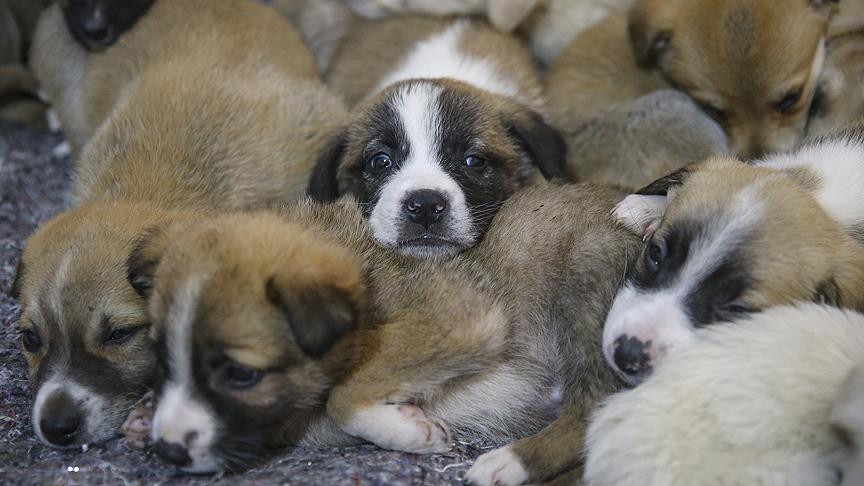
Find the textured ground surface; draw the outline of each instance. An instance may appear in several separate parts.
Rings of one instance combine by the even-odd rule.
[[[218,477],[191,477],[179,475],[155,459],[129,450],[117,439],[103,448],[91,448],[86,451],[59,451],[42,446],[31,431],[29,406],[30,398],[23,359],[20,354],[16,327],[18,306],[7,294],[25,239],[43,221],[60,210],[64,206],[71,184],[71,163],[68,159],[52,157],[52,149],[61,141],[58,137],[0,124],[0,484],[265,484],[319,484],[323,485],[398,484],[459,484],[471,461],[484,449],[461,442],[451,454],[432,456],[417,456],[379,450],[372,446],[341,449],[295,448],[259,468],[241,475]]]

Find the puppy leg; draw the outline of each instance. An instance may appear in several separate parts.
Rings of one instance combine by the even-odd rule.
[[[489,368],[503,348],[505,332],[500,329],[503,319],[502,312],[495,310],[471,320],[458,322],[449,327],[438,319],[410,319],[385,325],[375,333],[374,355],[356,369],[349,379],[332,390],[327,406],[328,413],[345,432],[389,449],[418,453],[436,453],[448,451],[453,443],[446,425],[439,419],[427,416],[416,404],[422,397],[434,395],[442,385],[452,379]]]
[[[578,467],[570,476],[581,477],[582,447],[584,441],[588,418],[594,402],[570,402],[559,418],[537,434],[483,455],[477,460],[466,476],[466,482],[477,485],[511,486],[531,482],[540,482],[552,479],[559,475]]]
[[[129,448],[142,450],[148,448],[151,444],[151,432],[154,404],[154,395],[152,390],[143,396],[135,405],[124,423],[121,427],[121,431],[125,437],[126,444]]]

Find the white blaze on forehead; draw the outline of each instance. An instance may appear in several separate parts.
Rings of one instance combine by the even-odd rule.
[[[412,192],[425,189],[439,192],[444,196],[450,209],[448,218],[449,234],[454,240],[471,242],[476,238],[464,192],[457,182],[444,170],[439,160],[438,149],[440,145],[440,114],[438,110],[438,101],[442,88],[426,83],[402,87],[393,97],[393,104],[409,146],[409,153],[396,172],[379,188],[379,196],[369,220],[375,238],[384,246],[392,247],[398,245],[403,217],[403,207],[406,196]]]
[[[152,433],[154,441],[163,440],[170,443],[183,445],[187,450],[192,460],[191,464],[183,469],[191,472],[209,472],[218,469],[217,462],[209,450],[216,436],[217,421],[208,407],[192,396],[194,381],[192,370],[193,347],[192,338],[192,326],[196,317],[196,309],[202,286],[206,278],[203,274],[190,277],[175,295],[167,314],[165,323],[167,359],[170,371],[168,380],[164,387],[154,415]]]
[[[513,97],[518,94],[518,86],[507,76],[499,72],[489,60],[473,57],[464,52],[460,45],[464,36],[470,27],[470,21],[464,19],[455,22],[452,26],[417,44],[405,60],[392,72],[379,83],[379,90],[396,82],[413,79],[431,79],[446,78],[458,80],[497,94]]]
[[[108,403],[105,398],[92,392],[69,378],[62,372],[53,375],[44,383],[40,387],[35,397],[32,414],[32,422],[34,430],[40,440],[44,443],[49,444],[40,426],[40,422],[45,415],[45,405],[51,397],[60,394],[65,394],[77,408],[83,423],[83,429],[78,431],[78,440],[73,446],[90,441],[106,439],[114,435],[116,425],[111,420],[107,411]]]
[[[52,311],[56,320],[58,330],[60,334],[59,338],[68,343],[68,337],[65,326],[66,322],[64,308],[65,303],[63,295],[65,287],[66,289],[70,276],[73,259],[77,256],[77,249],[71,248],[66,251],[57,267],[51,280],[52,284],[49,290],[45,296],[48,300],[48,306]]]

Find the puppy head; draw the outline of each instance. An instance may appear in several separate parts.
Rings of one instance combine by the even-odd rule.
[[[815,94],[825,55],[825,38],[828,22],[836,9],[836,0],[637,0],[630,11],[629,30],[636,60],[643,66],[657,66],[673,86],[686,92],[726,130],[731,146],[741,157],[754,157],[767,152],[788,149],[798,142],[806,125],[808,109]]]
[[[534,178],[538,171],[547,178],[563,177],[566,148],[559,134],[545,123],[540,115],[505,97],[494,95],[457,81],[414,80],[394,84],[367,103],[316,166],[310,186],[310,194],[318,200],[332,200],[342,193],[352,193],[360,202],[377,242],[383,246],[397,249],[403,254],[420,257],[449,256],[474,245],[482,236],[503,201]]]
[[[98,52],[114,44],[120,36],[129,29],[148,11],[154,0],[60,0],[60,6],[69,29],[77,41],[90,51]]]
[[[644,235],[647,243],[642,258],[615,299],[604,329],[604,353],[609,364],[631,384],[640,381],[668,355],[686,347],[692,342],[694,329],[775,305],[805,300],[851,303],[854,285],[850,283],[850,262],[860,261],[862,250],[822,208],[809,192],[819,182],[803,173],[799,180],[775,170],[752,166],[724,157],[717,157],[680,171],[645,188],[639,194],[628,196],[615,208],[615,215],[620,222]]]
[[[362,311],[363,290],[359,264],[347,250],[298,225],[288,223],[273,214],[239,214],[219,217],[176,232],[156,232],[141,244],[133,259],[131,279],[149,295],[149,309],[156,331],[157,350],[164,379],[156,388],[157,406],[153,421],[152,436],[156,454],[187,472],[206,472],[243,469],[260,458],[269,448],[298,441],[308,423],[322,408],[328,391],[344,361],[345,351],[338,351],[342,337],[353,329]]]
[[[107,439],[117,434],[129,408],[155,381],[156,362],[148,332],[149,325],[144,301],[126,280],[126,262],[135,240],[151,225],[169,218],[165,213],[145,207],[120,204],[101,204],[86,206],[60,215],[43,226],[28,242],[21,261],[16,290],[21,300],[22,313],[19,323],[22,349],[29,366],[29,378],[34,397],[32,416],[35,433],[46,444],[59,447],[74,447]]]

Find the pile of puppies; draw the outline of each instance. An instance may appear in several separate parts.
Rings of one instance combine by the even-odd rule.
[[[248,0],[65,1],[44,10],[33,37],[29,61],[63,128],[77,162],[74,207],[43,225],[26,245],[13,292],[21,298],[21,339],[34,394],[33,427],[43,442],[62,448],[103,441],[120,433],[186,472],[240,471],[291,444],[348,445],[366,442],[410,453],[446,452],[456,436],[467,434],[508,445],[479,457],[466,477],[475,484],[506,485],[553,480],[609,484],[853,484],[864,472],[864,373],[864,315],[864,161],[863,90],[864,6],[845,0],[641,0],[603,4],[609,13],[555,35],[557,10],[581,19],[588,2],[277,1],[270,7]]]

